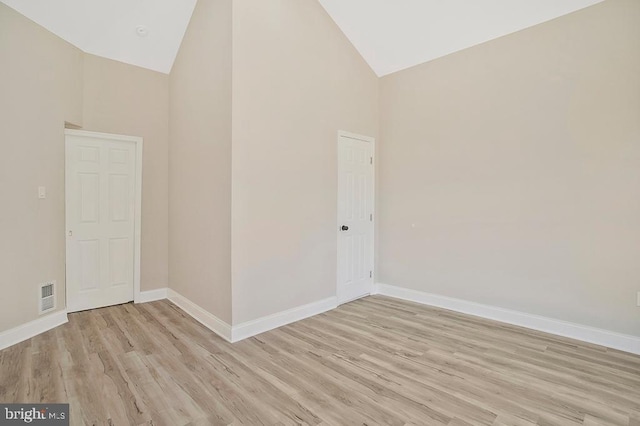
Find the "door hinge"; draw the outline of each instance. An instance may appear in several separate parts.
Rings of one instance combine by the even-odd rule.
[[[373,216],[374,215],[370,214],[370,221],[373,221]]]
[[[372,271],[370,271],[370,278],[372,278]]]
[[[373,157],[370,157],[370,164],[373,165]]]

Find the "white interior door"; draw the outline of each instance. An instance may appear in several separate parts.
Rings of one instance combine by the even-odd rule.
[[[136,142],[132,141],[105,138],[105,134],[93,138],[89,132],[76,132],[68,131],[66,137],[66,216],[67,246],[66,283],[67,309],[71,312],[129,302],[134,299],[134,269],[136,194]]]
[[[374,250],[374,139],[341,132],[338,141],[338,281],[337,295],[339,304],[370,294],[373,288]]]

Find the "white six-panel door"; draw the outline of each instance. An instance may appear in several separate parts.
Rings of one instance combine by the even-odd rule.
[[[340,132],[338,143],[338,277],[337,295],[339,304],[370,294],[373,288],[374,246],[374,160],[374,139]]]
[[[134,266],[136,202],[136,141],[129,141],[122,137],[110,139],[103,134],[93,138],[89,132],[78,132],[68,131],[66,135],[66,224],[67,242],[66,283],[67,309],[71,312],[129,302],[134,299]]]

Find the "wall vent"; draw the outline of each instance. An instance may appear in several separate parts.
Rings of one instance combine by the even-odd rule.
[[[54,310],[56,307],[55,298],[55,281],[51,281],[40,285],[39,306],[39,313],[42,314]]]

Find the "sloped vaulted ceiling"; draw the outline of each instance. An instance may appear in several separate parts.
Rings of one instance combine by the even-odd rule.
[[[85,52],[165,73],[170,71],[197,0],[0,0],[4,3]],[[138,35],[137,30],[141,26],[146,30],[146,34]]]
[[[602,0],[318,0],[377,74],[383,76],[526,28],[558,17],[597,3]]]
[[[419,64],[454,52],[543,22],[597,3],[603,0],[319,0],[327,11],[377,74],[381,76]],[[166,73],[170,71],[197,0],[0,0],[37,23],[86,52]],[[146,36],[140,37],[135,30],[142,25],[147,32]],[[281,0],[259,0],[264,1],[285,1]]]

